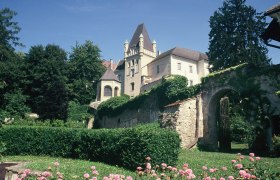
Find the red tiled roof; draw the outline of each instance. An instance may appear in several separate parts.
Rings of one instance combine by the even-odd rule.
[[[117,66],[117,64],[112,63],[111,65],[111,61],[110,60],[106,61],[108,60],[103,60],[102,62],[102,66],[103,65],[107,68],[108,68],[112,66],[112,69],[115,70]]]

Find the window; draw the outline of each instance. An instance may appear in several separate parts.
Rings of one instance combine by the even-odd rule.
[[[112,88],[109,86],[105,86],[104,89],[104,96],[110,96],[111,98],[112,94]]]
[[[181,63],[177,63],[177,70],[181,70]]]
[[[118,92],[119,88],[117,87],[115,87],[114,90],[114,96],[118,96]]]
[[[193,69],[192,66],[189,66],[189,72],[192,73],[193,73]]]
[[[134,83],[131,83],[131,90],[134,91]]]
[[[131,77],[134,77],[135,71],[134,69],[131,69]]]
[[[157,65],[157,73],[158,75],[160,68],[159,70],[159,65]]]
[[[193,80],[190,80],[190,86],[193,86]]]

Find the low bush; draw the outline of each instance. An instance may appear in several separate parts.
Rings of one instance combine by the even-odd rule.
[[[151,156],[156,164],[164,162],[174,165],[176,162],[178,157],[180,145],[180,140],[178,135],[176,132],[162,129],[157,125],[151,124],[153,125],[144,125],[133,128],[121,129],[108,129],[92,130],[80,129],[60,128],[38,127],[30,127],[6,126],[0,129],[0,138],[2,142],[6,144],[7,151],[5,151],[5,155],[47,155],[60,157],[77,158],[105,162],[110,164],[119,165],[130,169],[134,169],[143,162],[143,157]]]
[[[273,139],[273,154],[278,157],[280,157],[280,136],[274,136]]]

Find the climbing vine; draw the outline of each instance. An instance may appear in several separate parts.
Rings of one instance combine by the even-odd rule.
[[[241,115],[245,117],[246,121],[250,124],[249,126],[253,128],[253,131],[248,138],[250,147],[256,151],[263,152],[268,150],[268,145],[263,143],[265,142],[266,130],[270,125],[270,120],[274,113],[276,109],[272,105],[270,101],[266,95],[268,93],[264,90],[263,86],[270,86],[269,88],[276,94],[275,98],[280,97],[280,74],[279,76],[280,69],[279,65],[259,67],[249,64],[245,63],[227,69],[209,74],[208,76],[202,79],[202,91],[206,91],[209,89],[216,87],[229,86],[233,88],[238,94],[240,101],[238,105],[242,110]]]
[[[158,101],[159,107],[161,109],[165,106],[173,102],[195,96],[199,92],[202,86],[198,85],[187,87],[187,79],[183,76],[175,75],[170,76],[166,76],[162,78],[161,84],[151,89],[151,91],[142,93],[139,95],[129,100],[127,97],[113,97],[106,101],[102,102],[99,106],[97,110],[97,115],[99,119],[106,115],[110,117],[118,115],[127,109],[138,109],[143,103],[147,98],[155,97]]]

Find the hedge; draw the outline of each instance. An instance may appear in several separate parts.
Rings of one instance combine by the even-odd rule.
[[[145,157],[149,156],[153,159],[154,165],[164,162],[171,165],[175,165],[178,157],[180,145],[180,140],[178,135],[176,132],[159,128],[158,125],[144,125],[133,128],[121,129],[106,129],[92,130],[82,129],[60,128],[38,127],[30,127],[8,126],[0,128],[0,137],[2,142],[6,144],[7,151],[5,151],[4,155],[46,155],[58,157],[75,158],[104,162],[109,164],[118,165],[130,169],[135,170],[136,167],[143,164]]]

